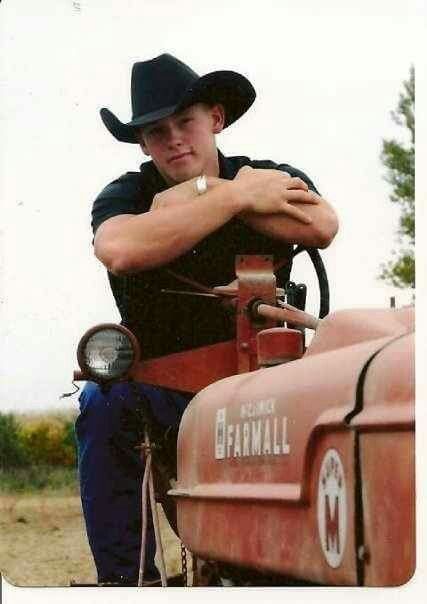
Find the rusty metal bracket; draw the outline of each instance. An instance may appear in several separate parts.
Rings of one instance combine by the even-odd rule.
[[[256,334],[259,330],[275,326],[274,321],[270,319],[255,321],[250,313],[251,305],[257,300],[276,306],[276,278],[273,271],[273,256],[255,255],[250,256],[238,255],[236,259],[235,270],[238,282],[238,296],[236,326],[237,367],[238,373],[244,373],[257,368]]]

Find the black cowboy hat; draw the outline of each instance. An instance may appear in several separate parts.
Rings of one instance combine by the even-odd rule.
[[[252,104],[256,95],[254,88],[244,76],[232,71],[216,71],[200,77],[188,66],[169,54],[163,54],[151,60],[135,63],[132,69],[131,86],[132,120],[126,124],[121,122],[109,109],[102,108],[100,112],[103,123],[112,135],[121,142],[137,143],[136,132],[138,128],[169,116],[198,102],[223,104],[225,111],[225,127],[229,126],[246,112]]]

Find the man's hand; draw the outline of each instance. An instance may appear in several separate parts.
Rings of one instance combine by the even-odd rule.
[[[245,166],[240,169],[233,182],[236,186],[244,207],[243,213],[270,214],[284,214],[304,224],[312,224],[312,219],[304,212],[292,204],[309,204],[314,205],[319,203],[319,196],[315,193],[308,190],[308,185],[300,178],[291,176],[285,172],[271,169],[255,169]]]
[[[160,193],[157,193],[154,197],[150,210],[155,210],[161,208],[184,203],[196,198],[197,196],[196,182],[197,178],[193,178],[189,180],[174,186]]]

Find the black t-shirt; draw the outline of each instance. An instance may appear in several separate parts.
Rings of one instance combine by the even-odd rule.
[[[133,331],[140,341],[144,358],[150,358],[231,339],[235,335],[234,320],[215,298],[166,293],[162,290],[196,291],[190,286],[186,286],[167,271],[173,271],[209,287],[226,284],[235,279],[235,255],[240,254],[272,254],[276,260],[290,254],[291,246],[256,232],[238,219],[234,218],[200,242],[192,249],[166,266],[127,276],[118,276],[108,273],[111,288],[124,325]],[[95,200],[92,211],[92,226],[94,233],[102,222],[111,217],[122,214],[140,214],[149,210],[155,194],[169,188],[152,161],[141,164],[140,172],[129,172],[109,184]],[[286,164],[277,164],[271,161],[254,161],[242,156],[226,158],[219,152],[220,177],[232,180],[242,166],[248,165],[254,168],[280,169],[303,179],[312,191],[317,191],[310,179],[302,172]],[[283,286],[291,270],[287,267],[278,273],[278,285]]]

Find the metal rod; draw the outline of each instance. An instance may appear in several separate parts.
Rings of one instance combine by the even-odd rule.
[[[319,324],[319,319],[286,303],[283,303],[281,308],[260,303],[256,308],[256,312],[261,316],[275,320],[287,322],[315,330]]]
[[[161,289],[161,293],[196,296],[216,298],[227,297],[234,297],[238,295],[238,291],[236,287],[222,286],[217,286],[213,288],[216,293],[210,293],[194,292],[185,290]],[[285,294],[285,290],[282,288],[276,288],[276,297],[283,297]]]
[[[218,298],[219,296],[215,294],[211,293],[207,293],[195,292],[183,290],[161,289],[161,293],[175,294],[196,296],[207,297]]]
[[[159,521],[157,507],[155,499],[153,479],[152,471],[150,471],[149,476],[149,491],[151,508],[155,535],[156,545],[159,556],[161,581],[162,587],[167,587],[167,576],[165,564],[163,548],[161,538]]]
[[[143,587],[143,582],[145,567],[145,552],[147,528],[147,493],[148,481],[151,470],[151,452],[149,446],[149,440],[147,430],[145,430],[144,439],[144,446],[141,447],[141,458],[145,457],[145,466],[141,490],[142,506],[142,521],[141,540],[140,561],[138,583],[138,587]]]

